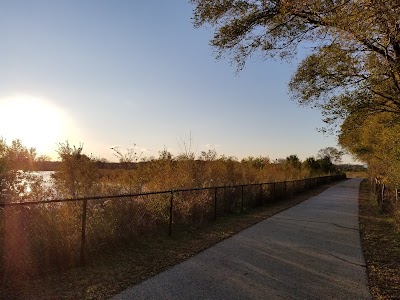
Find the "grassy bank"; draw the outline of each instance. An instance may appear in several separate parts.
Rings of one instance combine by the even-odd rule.
[[[361,238],[365,259],[367,263],[367,269],[369,282],[371,293],[375,299],[400,299],[400,228],[392,216],[383,214],[380,210],[374,197],[371,192],[368,180],[364,180],[361,184],[360,188],[359,205]]]

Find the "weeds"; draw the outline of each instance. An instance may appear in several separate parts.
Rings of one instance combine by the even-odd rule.
[[[125,155],[118,149],[117,153],[121,160],[120,168],[109,170],[99,169],[94,158],[84,155],[81,147],[72,147],[67,142],[59,144],[60,168],[55,172],[52,185],[48,186],[43,184],[43,180],[30,178],[31,191],[27,192],[27,184],[23,184],[24,190],[23,206],[15,202],[12,195],[20,197],[11,189],[7,190],[7,199],[1,207],[0,238],[1,263],[0,267],[3,277],[10,281],[19,281],[81,265],[86,261],[96,259],[100,253],[110,252],[137,244],[144,238],[165,237],[174,230],[185,227],[197,227],[202,226],[219,217],[232,214],[237,215],[270,202],[289,197],[324,182],[329,179],[311,179],[287,183],[283,181],[306,178],[320,173],[306,164],[302,164],[295,155],[280,163],[271,163],[268,158],[250,158],[239,161],[230,157],[218,156],[215,151],[204,153],[196,160],[188,145],[184,146],[185,153],[174,158],[167,150],[161,151],[159,159],[138,162],[139,155],[132,151]],[[12,164],[3,164],[6,168],[1,175],[13,174]],[[20,146],[17,150],[24,154],[29,153]],[[4,187],[12,187],[13,183],[10,179]],[[72,200],[78,197],[90,197],[86,200]],[[261,182],[277,182],[269,184],[258,184]],[[21,177],[30,172],[22,171]],[[181,189],[199,188],[193,191]],[[59,201],[50,201],[54,199],[65,198]],[[162,193],[153,193],[161,190],[167,191]],[[8,157],[20,157],[18,154]],[[31,200],[41,202],[35,204]]]

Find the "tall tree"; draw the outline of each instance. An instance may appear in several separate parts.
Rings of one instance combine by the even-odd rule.
[[[384,182],[399,187],[400,183],[400,126],[393,114],[387,113],[382,113],[360,118],[354,114],[343,123],[339,136],[339,142],[348,149],[359,159],[368,163],[370,173],[372,177],[379,177]]]
[[[320,159],[324,159],[325,157],[329,157],[330,161],[333,163],[339,163],[342,161],[342,157],[344,154],[344,152],[335,148],[336,147],[325,147],[327,148],[320,149],[318,152],[317,157]]]
[[[215,47],[219,57],[226,53],[230,55],[239,68],[243,68],[247,58],[257,53],[265,57],[273,57],[290,58],[294,56],[300,43],[313,44],[312,52],[299,66],[290,83],[290,89],[294,98],[300,103],[321,108],[325,116],[325,122],[332,123],[343,120],[352,113],[362,110],[366,114],[381,112],[391,112],[400,115],[400,2],[395,0],[248,0],[190,0],[195,5],[193,21],[196,27],[207,25],[213,26],[216,30],[210,44]]]
[[[301,167],[301,162],[298,157],[297,155],[291,155],[286,158],[286,162],[285,163],[291,167],[296,169],[300,169]]]

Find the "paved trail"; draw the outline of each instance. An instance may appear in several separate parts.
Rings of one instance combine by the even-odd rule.
[[[261,222],[221,242],[190,259],[117,295],[112,299],[371,299],[367,284],[365,264],[360,244],[357,201],[360,179],[352,179],[341,183],[300,204]]]

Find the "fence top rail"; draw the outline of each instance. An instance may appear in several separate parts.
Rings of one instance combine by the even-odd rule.
[[[159,191],[145,192],[141,193],[127,194],[107,195],[97,196],[80,197],[74,198],[57,199],[49,200],[33,201],[19,202],[10,202],[8,203],[0,202],[0,207],[13,206],[23,206],[54,203],[73,202],[83,201],[100,200],[120,198],[124,198],[145,196],[161,194],[166,194],[195,191],[205,190],[222,189],[243,187],[254,186],[278,184],[303,181],[314,179],[325,178],[339,177],[344,175],[324,175],[326,176],[312,177],[306,178],[293,180],[274,182],[266,182],[245,184],[227,185],[222,186],[202,187],[189,188],[179,189],[175,189]]]

